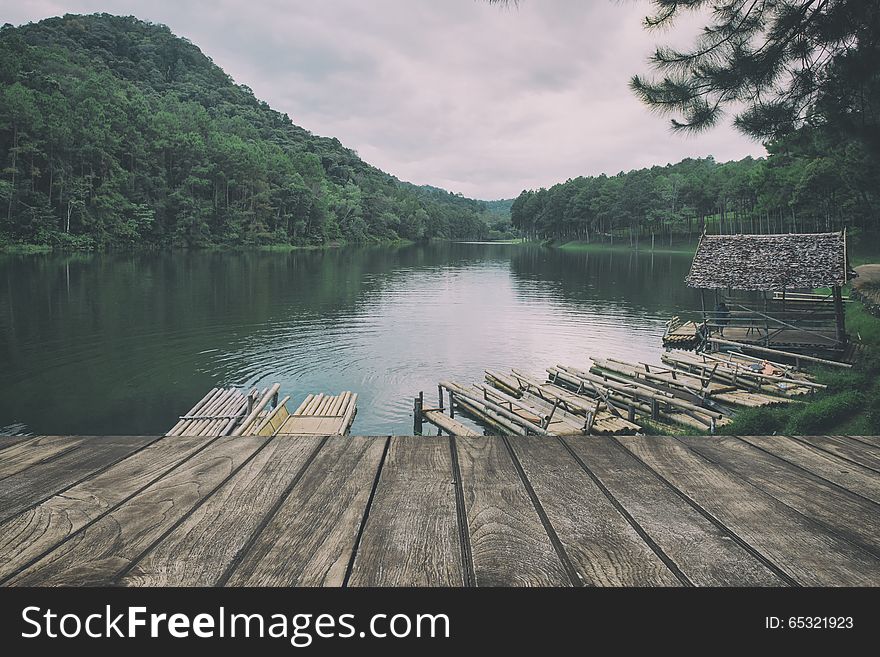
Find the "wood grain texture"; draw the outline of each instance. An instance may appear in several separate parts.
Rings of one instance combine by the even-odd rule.
[[[880,435],[876,435],[874,436],[849,436],[848,438],[852,439],[865,444],[880,448]]]
[[[651,549],[556,438],[522,437],[510,437],[509,441],[563,546],[568,557],[585,585],[608,586],[675,586],[681,583],[661,559]]]
[[[733,437],[693,437],[680,439],[693,450],[768,493],[781,502],[815,520],[828,529],[866,549],[876,556],[880,556],[880,506],[839,488],[816,476],[785,461],[775,457]]]
[[[571,586],[571,581],[547,533],[501,437],[455,438],[470,541],[475,580],[478,586]]]
[[[708,461],[672,437],[617,437],[618,441],[644,462],[800,584],[818,586],[875,586],[880,584],[880,561],[860,548],[823,529],[789,507],[723,468]]]
[[[847,437],[837,436],[795,436],[797,440],[832,454],[842,459],[852,462],[880,473],[880,448],[870,446]]]
[[[209,495],[230,475],[267,442],[265,437],[231,437],[219,439],[178,468],[67,540],[37,562],[9,580],[9,584],[36,586],[109,585],[143,551],[189,513],[196,504]]]
[[[90,475],[114,463],[157,439],[153,437],[102,437],[94,440],[87,446],[77,443],[75,447],[59,452],[36,467],[29,467],[0,480],[0,523],[19,512],[39,503]]]
[[[10,446],[0,452],[0,479],[13,475],[37,464],[43,463],[77,447],[86,439],[76,436],[39,436]]]
[[[880,475],[869,469],[839,458],[829,453],[809,445],[787,437],[779,436],[758,437],[754,436],[738,436],[739,440],[746,442],[800,467],[876,503],[880,504]]]
[[[213,586],[245,546],[266,515],[276,503],[321,441],[318,437],[303,437],[292,440],[274,439],[205,502],[139,560],[118,583],[129,586]]]
[[[177,437],[162,439],[135,453],[97,475],[89,478],[64,491],[63,495],[55,495],[35,507],[22,512],[0,524],[0,581],[14,573],[89,523],[97,519],[113,507],[149,484],[155,479],[191,456],[193,452],[210,442],[210,438],[192,438]]]
[[[23,442],[37,439],[40,436],[14,435],[12,436],[0,436],[0,451],[19,444]]]
[[[702,515],[650,470],[617,444],[605,438],[582,437],[564,439],[574,452],[585,462],[613,495],[659,547],[669,556],[692,583],[698,586],[783,586],[787,583],[746,549],[732,539],[730,535]]]
[[[386,443],[387,438],[331,437],[306,471],[303,477],[257,537],[226,583],[230,586],[342,586]]]
[[[458,527],[450,448],[447,437],[393,437],[353,566],[349,583],[353,586],[461,586],[464,582]]]

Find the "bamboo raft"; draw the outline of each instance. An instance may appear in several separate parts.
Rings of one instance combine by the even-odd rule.
[[[234,388],[229,389],[215,388],[210,391],[167,432],[165,436],[249,436],[344,435],[349,432],[357,410],[357,394],[344,392],[336,396],[320,394],[307,396],[291,415],[286,404],[292,399],[288,396],[279,401],[280,383],[259,391],[255,388],[246,393]]]
[[[675,316],[666,323],[664,334],[662,338],[662,342],[665,347],[688,350],[696,349],[700,345],[702,338],[697,324],[692,321],[683,321],[679,316]]]
[[[686,372],[673,368],[642,363],[634,364],[614,359],[603,359],[593,358],[594,370],[612,372],[679,395],[683,398],[695,401],[714,400],[727,405],[753,408],[757,407],[772,406],[787,403],[789,399],[749,390],[743,390],[732,384],[716,382],[713,378],[717,365],[705,376],[700,374]]]
[[[670,424],[714,432],[716,428],[729,423],[730,419],[725,413],[704,401],[702,405],[688,401],[670,392],[616,374],[604,372],[598,373],[588,372],[570,366],[558,365],[547,370],[550,380],[576,392],[605,399],[620,413],[626,412],[629,421],[635,421],[638,416],[656,423]]]
[[[423,393],[414,401],[414,432],[420,435],[424,420],[450,435],[476,436],[480,433],[454,418],[457,410],[493,432],[508,435],[570,436],[577,435],[621,435],[641,433],[649,423],[653,431],[686,428],[711,432],[728,424],[740,409],[772,406],[796,402],[798,397],[826,387],[794,366],[762,360],[743,354],[693,354],[672,351],[661,356],[662,364],[632,363],[612,358],[592,358],[588,370],[560,364],[547,369],[547,381],[515,369],[509,373],[485,370],[485,382],[466,386],[445,380],[438,385],[438,407],[425,409]],[[444,390],[448,395],[448,404],[444,402]]]
[[[672,352],[661,355],[662,362],[677,369],[698,374],[705,377],[711,372],[716,380],[732,384],[745,389],[788,397],[796,397],[808,394],[817,389],[825,389],[824,385],[814,382],[805,374],[783,364],[746,357],[740,354],[727,353],[723,354],[691,354],[676,352]],[[761,366],[765,362],[773,368],[775,374],[765,374]]]

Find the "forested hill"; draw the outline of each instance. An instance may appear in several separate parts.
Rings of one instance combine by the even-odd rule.
[[[486,237],[492,217],[483,203],[439,190],[408,185],[369,165],[335,139],[316,137],[255,97],[247,86],[238,85],[191,42],[174,36],[168,28],[127,17],[105,15],[68,15],[18,27],[6,24],[0,30],[0,244],[18,242],[82,248],[135,245],[192,246],[279,244],[312,245],[376,240]]]
[[[685,159],[678,163],[630,171],[611,176],[580,177],[542,189],[524,191],[512,204],[510,212],[512,225],[526,235],[541,239],[600,241],[654,235],[662,240],[709,233],[771,233],[837,230],[846,227],[876,232],[880,226],[880,161],[863,143],[830,135],[824,130],[807,127],[767,145],[768,157],[720,163],[711,158]]]

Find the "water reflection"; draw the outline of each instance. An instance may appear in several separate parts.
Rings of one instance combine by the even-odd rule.
[[[517,367],[540,375],[546,366],[561,362],[584,365],[590,353],[654,361],[659,353],[663,322],[674,312],[698,306],[698,297],[682,285],[690,260],[685,256],[619,252],[575,253],[521,245],[435,244],[401,247],[282,253],[191,253],[7,257],[0,260],[0,425],[40,433],[125,434],[162,432],[212,385],[250,386],[277,380],[296,401],[309,392],[351,390],[361,395],[354,432],[368,434],[411,433],[411,396],[421,389],[432,395],[440,377],[466,382],[482,380],[483,369]]]

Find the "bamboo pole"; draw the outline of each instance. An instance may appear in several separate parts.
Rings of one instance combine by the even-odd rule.
[[[237,410],[234,417],[230,418],[220,431],[220,435],[223,436],[229,435],[236,424],[246,413],[247,409],[247,399],[256,393],[256,388],[252,388],[247,394],[248,395],[242,397],[242,401],[241,405]]]
[[[789,352],[776,349],[769,349],[754,345],[716,338],[709,338],[708,341],[716,344],[735,347],[752,351],[799,359],[817,363],[824,365],[851,368],[851,364],[819,358],[817,357]]]
[[[348,433],[353,422],[357,411],[357,401],[358,395],[355,393],[349,393],[348,403],[348,407],[342,420],[341,427],[341,435],[344,435]]]
[[[625,379],[621,381],[622,377],[611,374],[599,376],[574,368],[558,365],[557,367],[587,381],[600,383],[611,389],[620,392],[628,393],[648,399],[653,399],[681,409],[708,415],[720,420],[724,414],[679,399],[668,394],[663,394],[653,388]]]
[[[208,425],[210,421],[208,418],[216,414],[218,409],[222,406],[225,401],[234,391],[234,389],[221,389],[222,393],[219,395],[200,412],[205,418],[194,420],[186,429],[186,435],[197,436],[203,435],[203,431]]]
[[[510,411],[502,406],[489,400],[481,399],[475,394],[456,384],[447,382],[440,382],[443,386],[454,391],[458,396],[471,400],[472,404],[483,405],[492,410],[497,414],[514,422],[521,425],[528,430],[540,435],[549,436],[553,435],[552,433]]]
[[[306,396],[306,397],[300,405],[295,411],[292,415],[298,416],[303,415],[305,410],[312,401],[314,397],[313,393]]]
[[[290,399],[290,396],[287,396],[277,404],[274,408],[259,424],[254,431],[254,434],[258,435],[273,419],[277,415]]]
[[[460,399],[456,397],[456,402],[461,409],[484,422],[497,430],[515,435],[523,436],[528,435],[527,429],[501,417],[486,407],[478,407],[464,398]]]
[[[210,399],[217,392],[218,388],[212,388],[208,393],[188,411],[185,415],[196,415],[198,412]],[[186,424],[187,424],[189,420],[179,419],[179,421],[165,434],[169,436],[178,435],[176,432]]]
[[[271,386],[244,421],[230,434],[233,436],[241,436],[249,427],[269,402],[277,391],[280,390],[280,383],[276,383]]]

